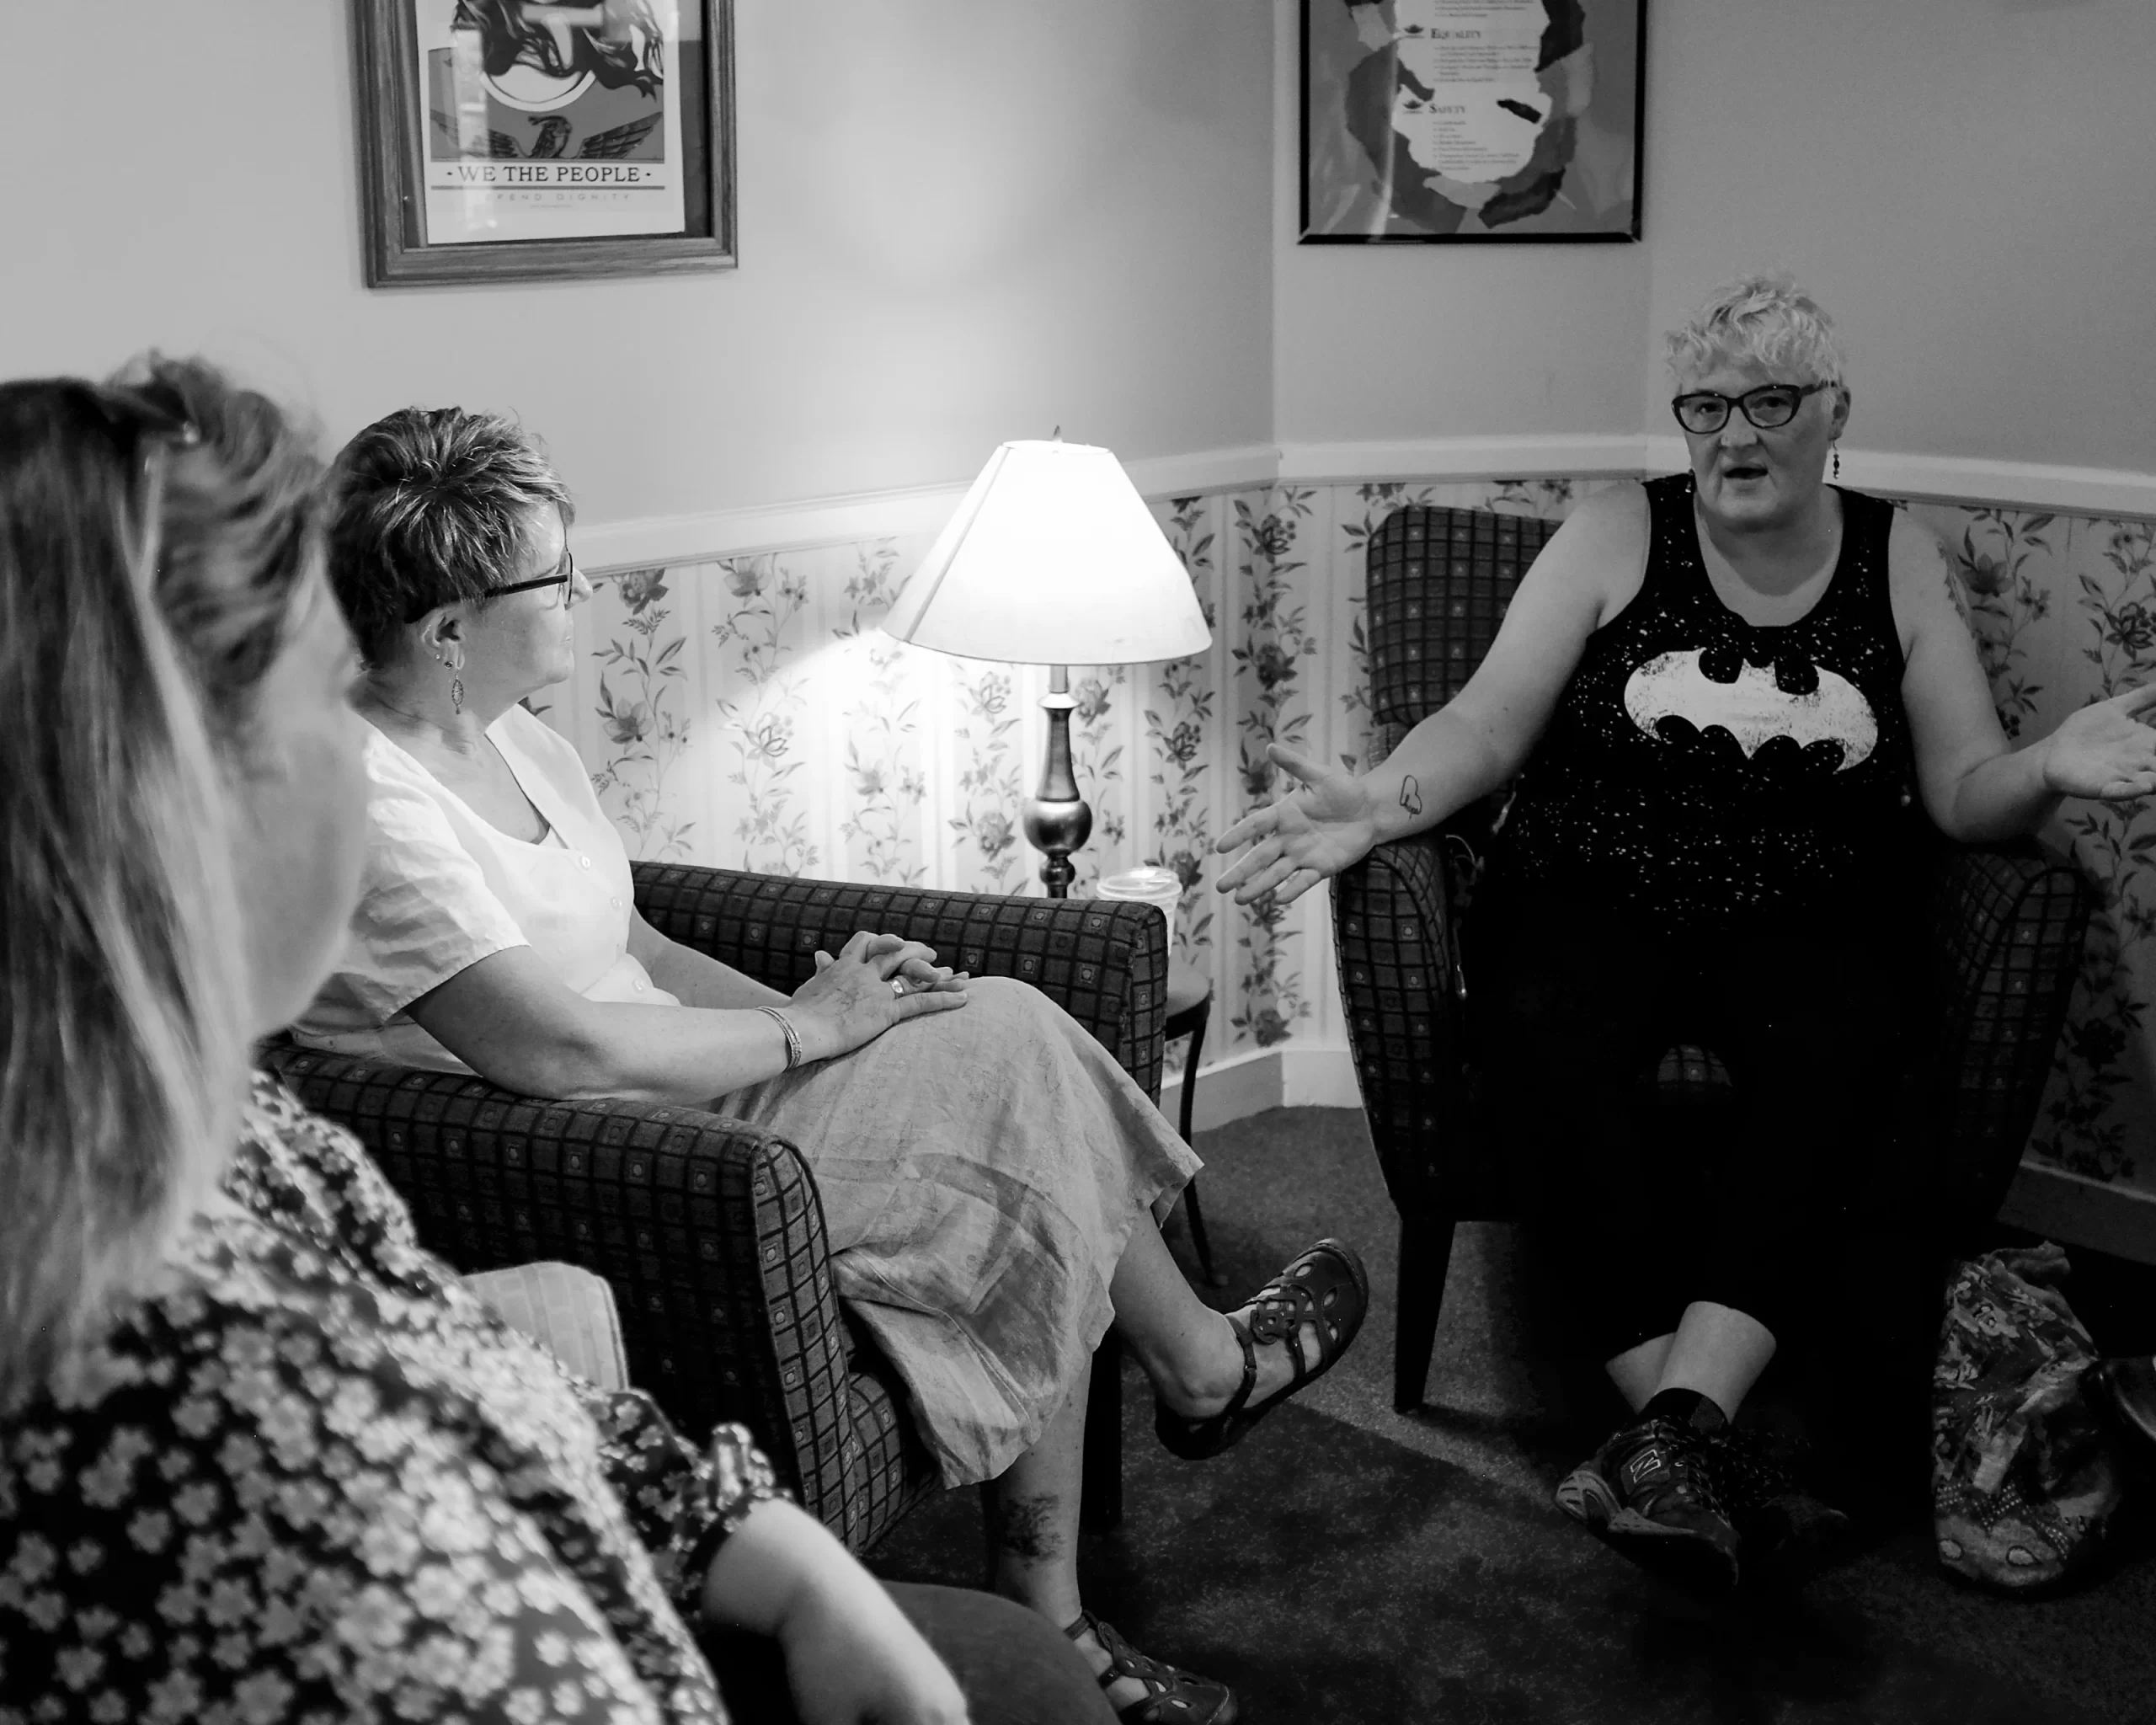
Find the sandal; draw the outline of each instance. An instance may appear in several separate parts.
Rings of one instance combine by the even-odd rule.
[[[1219,1413],[1198,1418],[1177,1413],[1155,1395],[1155,1434],[1171,1452],[1186,1460],[1209,1459],[1230,1447],[1272,1408],[1321,1375],[1343,1354],[1358,1331],[1370,1300],[1368,1276],[1358,1253],[1341,1242],[1326,1238],[1301,1254],[1263,1286],[1241,1311],[1226,1315],[1241,1346],[1244,1363],[1241,1385]],[[1256,1404],[1247,1405],[1257,1379],[1256,1347],[1284,1339],[1294,1370],[1288,1383]],[[1300,1332],[1305,1325],[1314,1325],[1319,1333],[1319,1356],[1315,1364],[1305,1358]]]
[[[1110,1664],[1097,1679],[1104,1693],[1119,1680],[1135,1680],[1145,1685],[1145,1696],[1117,1710],[1117,1718],[1125,1725],[1234,1725],[1240,1715],[1233,1692],[1226,1685],[1161,1663],[1135,1651],[1114,1628],[1086,1610],[1063,1632],[1075,1642],[1090,1632],[1109,1657]]]

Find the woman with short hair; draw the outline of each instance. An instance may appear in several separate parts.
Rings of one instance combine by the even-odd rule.
[[[1949,838],[1981,842],[2032,830],[2068,795],[2134,798],[2156,790],[2156,740],[2141,721],[2156,686],[2081,709],[2044,740],[2014,750],[1999,729],[1951,569],[1933,536],[1884,501],[1824,483],[1852,403],[1831,320],[1812,296],[1781,278],[1748,277],[1716,291],[1667,342],[1689,471],[1584,497],[1523,578],[1486,660],[1460,693],[1361,777],[1275,746],[1271,754],[1301,785],[1223,834],[1218,847],[1244,853],[1218,882],[1241,901],[1290,899],[1390,839],[1428,829],[1519,776],[1465,929],[1473,1045],[1496,1128],[1507,1133],[1582,1327],[1636,1414],[1558,1487],[1562,1509],[1632,1557],[1716,1588],[1736,1583],[1742,1545],[1715,1443],[1785,1336],[1815,1317],[1852,1231],[1851,1202],[1892,1109],[1909,1002],[1910,791]],[[1642,1066],[1678,1039],[1710,1041],[1730,1067],[1739,1123],[1704,1184],[1635,1129],[1632,1103]],[[1760,1524],[1761,1541],[1789,1536],[1785,1516]],[[1898,1266],[1862,1266],[1870,1289]]]
[[[355,1141],[248,1066],[251,1042],[285,1024],[313,995],[341,943],[363,862],[362,727],[346,702],[359,666],[322,573],[317,461],[273,404],[196,365],[152,361],[120,387],[62,380],[0,385],[0,713],[10,736],[0,799],[0,1718],[59,1722],[385,1719],[494,1725],[547,1718],[832,1724],[1105,1721],[1108,1706],[1070,1642],[1013,1605],[948,1589],[882,1588],[813,1519],[778,1497],[766,1463],[738,1426],[691,1445],[641,1392],[600,1391],[496,1318],[415,1242],[409,1214]]]
[[[396,412],[359,433],[337,459],[329,571],[367,667],[355,702],[369,724],[366,872],[347,951],[294,1033],[309,1045],[478,1075],[526,1095],[617,1097],[713,1109],[761,1125],[800,1146],[816,1178],[837,1294],[906,1383],[916,1429],[947,1486],[989,1482],[995,1587],[1043,1614],[1078,1642],[1127,1721],[1228,1724],[1235,1706],[1225,1686],[1146,1658],[1084,1608],[1075,1567],[1084,1414],[1091,1354],[1113,1322],[1156,1386],[1155,1429],[1177,1455],[1209,1457],[1337,1359],[1355,1335],[1369,1297],[1360,1259],[1338,1241],[1320,1241],[1231,1315],[1205,1307],[1174,1263],[1155,1225],[1198,1162],[1105,1048],[1043,994],[1017,980],[957,976],[925,945],[861,930],[790,997],[659,933],[635,910],[628,859],[573,745],[519,704],[574,670],[573,606],[590,592],[568,547],[571,499],[536,441],[504,418],[456,408]]]

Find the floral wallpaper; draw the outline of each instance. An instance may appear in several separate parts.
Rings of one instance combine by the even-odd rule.
[[[1038,892],[1038,863],[1018,825],[1043,757],[1047,669],[957,660],[895,643],[874,627],[929,541],[918,534],[735,557],[611,576],[579,612],[579,670],[545,713],[578,746],[633,854],[787,873],[999,892]],[[1148,862],[1171,868],[1185,883],[1172,950],[1212,977],[1217,1001],[1208,1060],[1283,1044],[1345,1048],[1323,895],[1262,912],[1237,908],[1213,893],[1214,837],[1278,792],[1268,742],[1353,765],[1366,744],[1363,550],[1377,524],[1404,501],[1561,516],[1604,478],[1515,481],[1268,486],[1157,500],[1155,509],[1214,631],[1208,653],[1162,665],[1070,668],[1075,766],[1096,824],[1075,862],[1081,896],[1105,873]],[[2156,672],[2156,558],[2148,522],[1924,503],[1911,508],[1945,543],[1970,601],[1981,654],[2009,734],[2036,738],[2074,707]],[[2055,837],[2072,846],[2105,897],[2031,1151],[2079,1174],[2156,1190],[2156,810],[2070,805]]]
[[[1927,504],[1910,511],[1940,536],[1970,601],[1981,654],[2003,724],[2016,738],[2041,737],[2073,708],[2116,694],[2156,674],[2156,562],[2149,521]],[[2068,802],[2051,838],[2071,849],[2099,889],[2100,903],[2053,1073],[2029,1147],[2035,1157],[2092,1178],[2156,1191],[2156,1023],[2148,1009],[2156,995],[2156,805]]]

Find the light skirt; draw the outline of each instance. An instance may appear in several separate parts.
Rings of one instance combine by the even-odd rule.
[[[819,1182],[838,1295],[873,1335],[908,1386],[919,1430],[948,1486],[995,1477],[1033,1444],[1078,1382],[1112,1318],[1108,1285],[1134,1227],[1151,1226],[1202,1165],[1102,1044],[1045,995],[1015,980],[975,979],[964,1008],[907,1020],[850,1055],[789,1072],[721,1098],[715,1108],[782,1133],[803,1151]]]

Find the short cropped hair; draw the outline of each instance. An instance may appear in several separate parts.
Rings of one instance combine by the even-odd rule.
[[[365,665],[376,670],[396,660],[403,630],[437,607],[462,601],[484,601],[494,587],[520,579],[532,510],[554,505],[565,523],[574,519],[570,495],[537,441],[505,416],[462,409],[414,408],[394,412],[360,431],[340,451],[333,467],[328,573]]]
[[[221,1174],[238,1129],[252,1020],[240,910],[232,889],[227,791],[248,761],[261,680],[284,649],[318,563],[319,469],[308,435],[269,402],[199,364],[152,359],[107,387],[66,377],[0,384],[0,721],[10,753],[0,781],[0,1408],[13,1404],[67,1362],[153,1266]]]
[[[1787,275],[1758,274],[1742,276],[1716,289],[1664,339],[1671,373],[1680,378],[1710,370],[1721,360],[1753,361],[1787,382],[1842,383],[1844,358],[1830,318],[1815,299]]]

